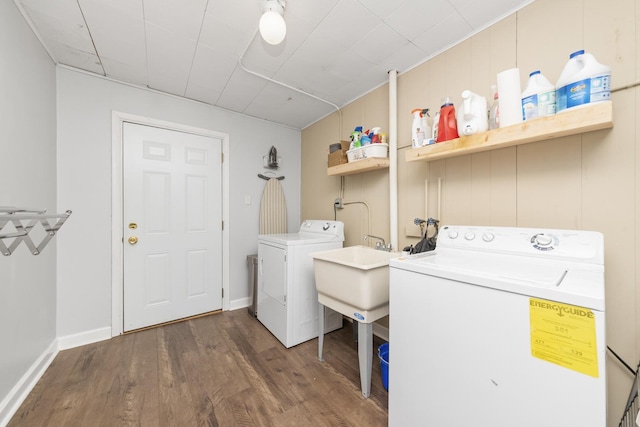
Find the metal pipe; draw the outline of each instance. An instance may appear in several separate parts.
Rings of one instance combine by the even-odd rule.
[[[390,223],[390,241],[392,248],[398,248],[398,192],[397,137],[397,70],[389,70],[389,157],[390,161],[389,174],[389,203],[390,209],[389,213]]]

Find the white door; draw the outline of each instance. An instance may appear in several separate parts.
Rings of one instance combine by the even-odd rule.
[[[124,288],[123,292],[124,332],[136,329],[220,309],[222,302],[222,139],[214,138],[124,122],[123,131],[123,199]]]

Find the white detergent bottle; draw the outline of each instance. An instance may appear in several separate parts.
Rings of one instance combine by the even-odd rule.
[[[524,121],[539,117],[543,117],[555,114],[556,110],[556,95],[555,86],[537,70],[530,73],[527,86],[521,95],[522,101],[522,112]]]
[[[487,103],[486,98],[474,93],[469,90],[464,90],[462,93],[462,104],[457,112],[457,118],[458,134],[461,136],[467,136],[488,130]]]
[[[434,142],[434,140],[431,140],[431,135],[432,133],[431,128],[428,123],[428,119],[429,115],[428,113],[429,109],[423,109],[422,112],[421,122],[421,126],[424,132],[425,136],[424,140],[423,141],[423,145],[427,145],[431,142]]]
[[[422,147],[427,136],[425,133],[425,129],[423,126],[422,113],[422,109],[415,109],[410,113],[413,115],[412,128],[412,147],[415,148]]]
[[[565,66],[556,85],[556,93],[557,113],[567,109],[591,103],[610,99],[610,89],[611,71],[610,67],[598,63],[592,55],[580,50],[571,54],[569,60]]]
[[[497,90],[497,85],[491,85],[491,91],[493,99],[493,102],[488,112],[488,122],[489,130],[491,130],[499,128],[499,96]]]
[[[440,112],[438,110],[434,116],[432,129],[431,133],[432,135],[431,137],[433,141],[437,141]]]

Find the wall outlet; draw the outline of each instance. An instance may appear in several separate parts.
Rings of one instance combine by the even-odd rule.
[[[337,209],[343,209],[343,205],[342,200],[341,198],[336,198],[334,202],[334,207]]]

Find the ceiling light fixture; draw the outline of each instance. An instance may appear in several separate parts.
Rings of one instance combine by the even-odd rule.
[[[285,3],[281,0],[266,0],[263,9],[263,14],[260,19],[259,24],[259,30],[263,39],[268,43],[272,45],[278,45],[284,40],[286,33],[286,24],[284,20],[284,13]]]

